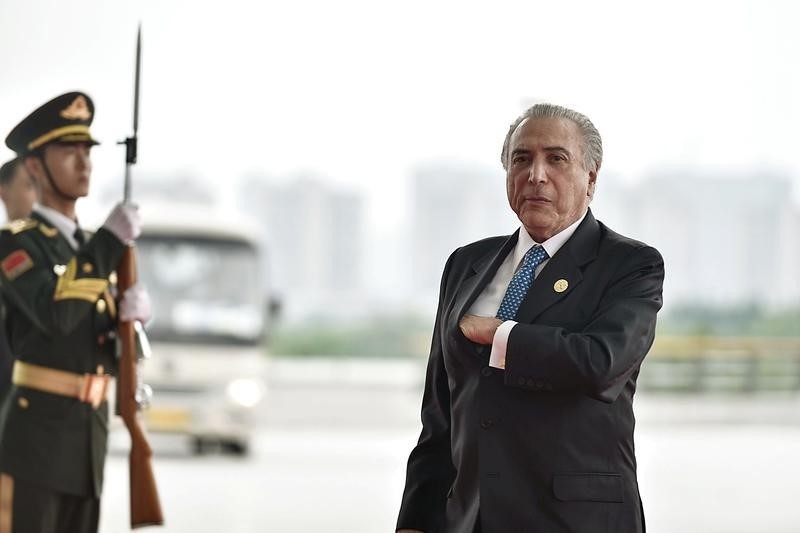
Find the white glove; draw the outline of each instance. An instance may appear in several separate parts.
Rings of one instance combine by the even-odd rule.
[[[141,233],[141,221],[137,205],[121,203],[115,206],[102,226],[112,233],[124,243],[128,244],[135,240]]]
[[[152,316],[151,301],[149,294],[142,283],[137,282],[128,289],[124,294],[119,304],[119,317],[121,321],[133,321],[137,320],[144,324],[148,322]]]

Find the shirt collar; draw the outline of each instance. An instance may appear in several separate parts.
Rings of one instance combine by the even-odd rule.
[[[527,231],[523,225],[520,227],[518,240],[514,252],[514,264],[519,265],[527,251],[534,245],[541,245],[547,253],[549,258],[553,257],[574,233],[589,211],[587,209],[579,219],[558,233],[541,243],[536,242]]]
[[[79,247],[77,242],[74,237],[74,234],[78,226],[77,222],[54,209],[37,203],[33,209],[59,230],[75,250]]]

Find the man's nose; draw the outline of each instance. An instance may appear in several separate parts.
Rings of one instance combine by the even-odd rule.
[[[547,179],[545,166],[537,161],[535,161],[530,164],[528,180],[531,183],[541,183],[546,181]]]
[[[89,166],[90,160],[90,148],[82,146],[78,151],[78,156],[79,164],[83,167]]]

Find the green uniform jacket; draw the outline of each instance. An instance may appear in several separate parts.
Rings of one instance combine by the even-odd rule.
[[[116,322],[116,307],[112,294],[111,281],[126,246],[115,236],[101,227],[76,254],[64,236],[41,215],[35,212],[31,218],[12,222],[0,231],[0,288],[7,306],[7,331],[12,352],[20,361],[81,374],[95,372],[101,364],[107,374],[116,372],[116,350],[112,332]],[[79,400],[13,385],[0,412],[0,472],[64,493],[100,497],[108,431],[108,406],[105,401],[97,410]]]

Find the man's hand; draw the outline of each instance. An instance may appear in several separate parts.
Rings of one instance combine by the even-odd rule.
[[[460,321],[459,326],[463,334],[470,340],[476,343],[488,345],[492,344],[495,332],[502,323],[500,319],[493,317],[481,317],[473,315],[465,315]]]
[[[116,205],[107,218],[103,226],[119,238],[123,243],[128,244],[135,240],[141,234],[141,222],[138,208],[132,204],[121,203]]]

